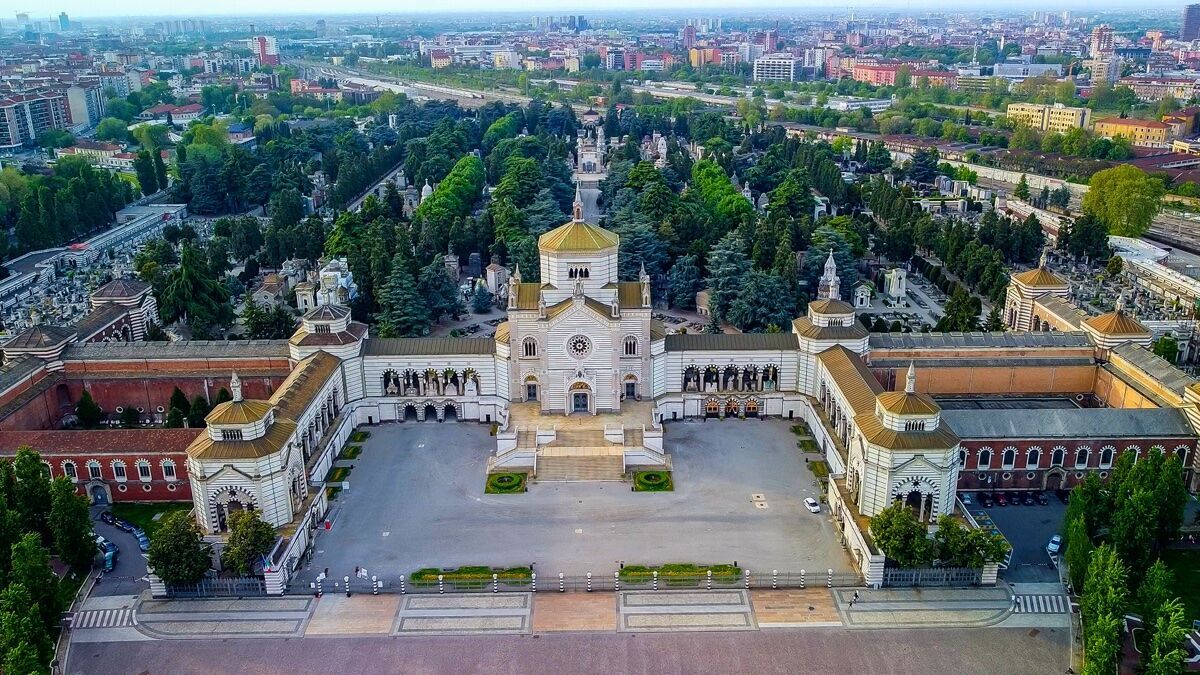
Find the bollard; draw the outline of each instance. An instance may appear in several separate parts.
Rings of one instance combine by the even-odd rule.
[[[772,589],[774,590],[778,588],[777,582],[778,570],[772,570]]]
[[[748,589],[750,588],[751,578],[750,580],[751,575],[750,570],[746,569],[745,572],[745,588]]]
[[[378,595],[379,591],[379,586],[378,577],[374,575],[372,577],[372,595]]]
[[[402,595],[406,594],[405,579],[405,575],[400,575],[400,591]]]
[[[712,590],[712,571],[708,569],[707,574],[707,590]]]
[[[592,574],[590,571],[586,573],[586,591],[590,593],[592,590]]]
[[[619,572],[614,572],[614,589],[615,593],[620,591],[620,587]]]
[[[531,573],[531,591],[535,593],[537,592],[536,583],[536,573]]]
[[[319,575],[316,581],[316,595],[319,599],[323,594],[322,585],[323,578]]]
[[[803,589],[805,588],[805,577],[806,571],[802,568],[800,571],[800,588]]]
[[[444,580],[443,582],[444,575],[439,574],[438,577],[439,594],[444,594]]]
[[[658,571],[656,570],[652,572],[653,576],[653,590],[656,591],[658,590]]]
[[[833,571],[830,567],[828,570],[828,576],[827,587],[832,589],[833,583]]]
[[[561,571],[558,575],[559,583],[559,592],[565,592],[564,575]]]
[[[492,577],[493,585],[493,593],[498,593],[498,574],[493,573]]]
[[[349,576],[344,576],[345,587],[346,597],[351,597],[351,590],[349,582],[350,578]]]

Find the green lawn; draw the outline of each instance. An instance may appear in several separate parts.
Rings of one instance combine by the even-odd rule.
[[[1173,591],[1178,595],[1185,605],[1188,621],[1200,619],[1200,550],[1182,550],[1168,549],[1162,555],[1163,560],[1171,570],[1174,576],[1174,584]]]
[[[187,512],[192,509],[191,503],[168,503],[164,504],[136,503],[113,504],[110,509],[115,516],[125,519],[144,530],[149,538],[153,538],[154,533],[158,528],[162,519],[169,514],[178,511]],[[155,515],[162,514],[159,520],[155,520]]]

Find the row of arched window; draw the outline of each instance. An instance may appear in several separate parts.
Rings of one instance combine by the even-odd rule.
[[[1008,446],[999,452],[999,465],[994,465],[995,451],[990,447],[985,446],[976,451],[977,464],[975,468],[982,470],[992,468],[1013,469],[1016,465],[1016,461],[1019,451],[1015,446]],[[1069,458],[1072,462],[1073,468],[1088,468],[1092,451],[1089,446],[1079,446],[1070,457],[1065,446],[1056,446],[1051,451],[1050,467],[1065,467]],[[1100,447],[1098,468],[1111,468],[1117,448],[1111,445]],[[1043,450],[1037,446],[1026,449],[1024,468],[1039,468]],[[1180,445],[1173,450],[1179,457],[1186,466],[1189,447]],[[960,449],[959,456],[960,466],[965,467],[968,457],[968,449]],[[1139,446],[1129,446],[1124,450],[1138,458],[1142,450]],[[1156,444],[1149,450],[1166,453],[1165,447]]]
[[[63,460],[60,465],[62,474],[72,481],[85,480],[104,480],[108,478],[120,482],[129,481],[130,475],[126,462],[119,459],[112,460],[109,464],[108,476],[106,478],[104,468],[100,461],[93,459],[85,462],[82,475],[74,460]],[[138,480],[147,482],[155,479],[152,463],[145,459],[139,459],[134,462],[133,474]],[[170,459],[164,459],[159,462],[161,480],[174,481],[178,479],[175,460]],[[51,464],[47,461],[43,461],[52,477],[54,472]]]
[[[539,356],[539,345],[536,339],[532,337],[526,337],[522,343],[522,353],[525,358],[533,358]],[[637,356],[639,349],[639,342],[637,336],[629,335],[624,338],[623,343],[623,352],[625,356]]]

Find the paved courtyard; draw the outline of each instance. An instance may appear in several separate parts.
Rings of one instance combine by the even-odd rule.
[[[539,576],[610,574],[621,564],[658,564],[670,562],[734,563],[755,571],[850,571],[849,561],[840,548],[827,514],[810,514],[801,501],[819,492],[785,421],[715,421],[671,423],[667,428],[667,448],[673,456],[675,493],[633,493],[626,482],[534,483],[524,495],[488,495],[483,492],[487,457],[495,445],[485,426],[469,423],[405,423],[370,428],[371,435],[349,478],[350,489],[341,493],[331,509],[332,530],[319,532],[311,565],[299,573],[298,581],[306,584],[327,567],[334,578],[351,575],[357,565],[388,580],[420,568],[471,565],[512,566],[534,563]],[[757,508],[750,496],[765,494],[767,508]]]

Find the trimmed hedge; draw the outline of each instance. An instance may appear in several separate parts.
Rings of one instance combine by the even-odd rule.
[[[790,429],[792,433],[798,436],[805,437],[811,437],[811,431],[806,424],[794,424],[796,425],[791,425]]]
[[[712,571],[714,581],[726,583],[737,581],[741,578],[742,568],[731,565],[720,564],[716,565],[700,565],[689,563],[671,563],[656,567],[636,565],[627,565],[619,571],[619,577],[626,581],[645,581],[653,578],[653,572],[657,570],[660,580],[666,580],[670,586],[673,580],[679,585],[691,583],[701,579],[707,579],[707,571]]]
[[[633,490],[638,491],[654,492],[673,491],[673,481],[670,471],[639,471],[634,473]]]
[[[526,491],[526,477],[525,473],[508,472],[503,473],[496,473],[488,475],[485,487],[485,494],[507,494],[522,493]]]
[[[802,439],[797,442],[798,446],[803,452],[810,453],[820,453],[820,448],[814,440],[809,438],[807,439]]]
[[[348,477],[351,471],[350,467],[332,467],[326,477],[325,482],[328,483],[341,483]]]
[[[360,443],[366,440],[370,437],[370,432],[365,431],[361,430],[355,430],[350,436],[350,441],[356,443]]]
[[[343,450],[341,454],[341,458],[346,459],[356,459],[361,455],[363,448],[361,445],[348,445]]]
[[[438,582],[438,575],[442,576],[444,581],[454,583],[458,588],[469,587],[477,587],[481,588],[492,581],[492,575],[496,574],[498,578],[510,584],[528,582],[532,576],[532,569],[528,567],[500,568],[494,568],[483,566],[464,566],[456,569],[446,570],[435,568],[425,568],[417,570],[410,575],[409,580],[412,585],[422,587],[436,586]]]

